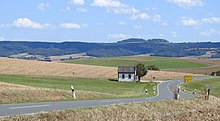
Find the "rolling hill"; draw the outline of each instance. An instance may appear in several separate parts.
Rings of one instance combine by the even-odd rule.
[[[133,38],[125,40],[119,41],[116,43],[97,43],[75,42],[64,42],[60,43],[50,42],[35,42],[13,41],[0,41],[0,57],[9,57],[10,55],[14,55],[22,53],[27,53],[31,55],[51,56],[64,55],[79,53],[85,53],[89,56],[100,57],[108,57],[123,56],[143,54],[148,54],[156,56],[173,57],[194,56],[198,56],[206,54],[206,52],[212,52],[214,57],[218,57],[220,52],[220,42],[212,43],[214,42],[208,42],[186,43],[172,43],[166,40],[162,39],[150,39],[148,40]]]

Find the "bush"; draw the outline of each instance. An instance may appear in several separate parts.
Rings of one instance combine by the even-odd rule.
[[[213,72],[209,75],[214,76],[216,72]]]
[[[154,65],[149,65],[148,68],[148,70],[154,70],[159,71],[159,67],[158,67]]]
[[[216,76],[220,76],[220,71],[217,71],[216,74]]]
[[[209,75],[216,76],[214,75],[219,76],[220,76],[220,71],[216,71],[218,72],[213,72]]]

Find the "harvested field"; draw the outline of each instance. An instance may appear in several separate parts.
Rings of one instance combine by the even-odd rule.
[[[8,83],[0,82],[0,89],[1,87],[0,94],[0,104],[11,103],[33,102],[46,101],[52,101],[71,100],[75,100],[72,98],[71,91],[56,89],[40,88],[29,86]],[[113,96],[111,95],[105,94],[92,92],[86,91],[77,91],[76,95],[78,100],[89,99],[97,99],[110,98]]]
[[[148,74],[140,79],[145,80],[153,80],[153,77],[155,77],[154,81],[155,80],[162,80],[175,79],[182,78],[186,75],[199,76],[204,76],[200,74],[185,73],[178,72],[164,71],[148,71]]]
[[[190,73],[197,74],[208,75],[212,73],[213,72],[220,71],[220,65],[216,66],[213,66],[201,68],[193,69],[169,69],[165,71],[170,71],[182,73]]]
[[[12,74],[27,75],[31,75],[50,76],[60,76],[75,77],[94,78],[105,78],[109,79],[113,78],[113,79],[117,77],[117,68],[108,67],[94,66],[83,65],[75,64],[70,64],[51,62],[45,62],[35,61],[23,60],[15,59],[1,58],[0,61],[0,65],[1,65],[0,69],[0,73],[3,74]]]
[[[25,75],[46,76],[61,76],[70,77],[91,78],[96,78],[113,79],[117,79],[117,67],[113,67],[93,66],[89,65],[71,64],[64,63],[48,62],[44,62],[25,60],[14,59],[4,58],[0,58],[0,74],[12,74]],[[154,76],[159,80],[169,79],[178,78],[182,78],[185,73],[165,72],[164,71],[152,72],[151,74],[150,70],[148,75],[142,79],[151,79],[153,75]],[[195,76],[199,76],[197,75],[192,75]]]
[[[56,111],[47,113],[30,115],[26,116],[14,116],[2,119],[3,121],[10,120],[14,121],[21,120],[41,120],[54,121],[59,120],[70,121],[74,120],[79,121],[101,121],[105,120],[116,121],[136,121],[149,120],[156,121],[154,120],[161,121],[184,121],[188,120],[193,121],[220,121],[220,99],[212,96],[209,101],[206,101],[201,98],[199,98],[192,100],[187,100],[183,99],[181,100],[167,101],[151,102],[132,104],[128,104],[109,106],[96,107],[83,109],[75,109],[60,111]]]

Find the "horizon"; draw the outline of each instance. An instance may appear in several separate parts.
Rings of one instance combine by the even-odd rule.
[[[35,40],[12,40],[10,41],[6,40],[0,41],[1,42],[35,42],[50,43],[63,43],[67,42],[78,43],[76,42],[83,43],[95,43],[100,44],[105,43],[109,44],[108,43],[112,44],[110,43],[117,43],[124,40],[133,39],[142,39],[147,41],[153,39],[161,39],[166,40],[170,43],[205,43],[209,42],[214,43],[220,43],[217,41],[204,41],[188,42],[172,42],[166,39],[160,38],[151,38],[147,39],[139,38],[127,38],[125,39],[120,40],[113,42],[99,42],[85,41],[75,40],[71,40],[55,41],[51,41]]]
[[[54,1],[48,1],[44,0],[36,1],[31,1],[26,0],[9,2],[11,1],[3,0],[0,5],[0,13],[3,17],[0,21],[0,41],[16,41],[49,42],[64,42],[68,41],[73,42],[104,43],[115,43],[115,42],[131,38],[141,38],[147,40],[153,38],[163,38],[173,43],[196,42],[220,42],[220,13],[218,12],[220,1],[216,0],[215,1],[199,0],[162,0],[158,1],[152,0],[144,0],[138,1],[126,0],[76,0]]]

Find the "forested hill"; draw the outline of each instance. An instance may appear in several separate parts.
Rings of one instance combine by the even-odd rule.
[[[192,56],[202,55],[209,51],[214,53],[213,57],[216,57],[220,55],[220,42],[215,43],[209,42],[186,43],[170,43],[169,41],[162,39],[150,39],[148,40],[132,38],[131,39],[123,40],[116,43],[96,43],[74,42],[64,42],[60,43],[46,42],[33,42],[11,41],[0,41],[0,57],[8,57],[15,54],[26,53],[33,55],[40,55],[47,56],[62,55],[78,53],[85,53],[90,56],[101,57],[124,56],[142,54],[149,54],[157,56],[175,57]]]

